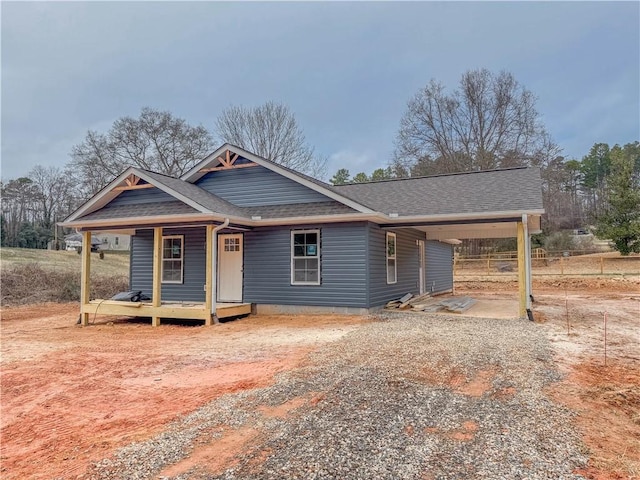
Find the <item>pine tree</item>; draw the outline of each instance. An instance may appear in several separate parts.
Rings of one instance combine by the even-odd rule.
[[[635,159],[617,145],[611,150],[611,173],[608,179],[608,210],[597,219],[597,237],[611,239],[616,249],[623,255],[627,255],[633,252],[640,253],[640,176],[634,168]]]
[[[350,182],[350,174],[348,169],[342,168],[341,167],[334,175],[330,180],[331,184],[336,185],[342,185],[346,184]]]

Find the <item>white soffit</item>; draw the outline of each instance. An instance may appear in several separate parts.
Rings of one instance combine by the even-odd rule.
[[[427,239],[432,240],[464,239],[483,238],[509,238],[516,237],[517,233],[516,222],[507,223],[501,222],[499,223],[476,224],[460,225],[432,226],[428,226],[416,227],[420,230],[426,232]]]

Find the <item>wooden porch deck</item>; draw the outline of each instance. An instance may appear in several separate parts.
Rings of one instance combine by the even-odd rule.
[[[205,303],[189,302],[164,302],[158,307],[149,302],[138,302],[107,300],[95,299],[81,306],[81,313],[91,315],[99,314],[104,315],[119,315],[143,317],[150,317],[157,320],[158,325],[161,318],[170,318],[194,320],[204,320],[206,325],[212,324],[213,319]],[[226,318],[251,313],[251,303],[216,303],[216,318]]]

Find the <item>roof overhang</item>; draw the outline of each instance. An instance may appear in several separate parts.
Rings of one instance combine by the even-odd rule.
[[[60,226],[85,230],[117,230],[131,228],[150,228],[154,226],[179,226],[184,225],[220,223],[227,219],[233,224],[241,228],[250,228],[272,226],[329,223],[368,221],[379,223],[383,218],[378,214],[365,214],[359,213],[336,215],[324,215],[300,217],[288,217],[260,219],[254,218],[250,219],[219,214],[203,214],[195,213],[192,214],[134,217],[110,219],[67,221],[59,223]]]
[[[404,217],[394,218],[394,222],[380,225],[384,228],[413,228],[425,232],[427,239],[443,241],[454,239],[493,238],[512,238],[517,236],[517,224],[522,221],[525,214],[529,233],[533,234],[541,232],[541,216],[544,212],[542,209],[524,212],[495,212],[487,214],[472,214],[446,215],[423,217],[415,217],[411,219]]]
[[[426,238],[440,241],[469,238],[507,238],[516,236],[517,223],[522,221],[523,214],[527,214],[527,222],[530,233],[540,233],[540,217],[543,211],[520,212],[510,211],[478,214],[464,214],[417,216],[391,216],[378,213],[355,213],[349,214],[270,218],[263,219],[258,217],[249,218],[225,215],[221,213],[200,213],[173,215],[130,217],[116,219],[80,220],[60,222],[60,226],[88,230],[151,228],[153,226],[176,226],[201,225],[222,222],[227,219],[235,226],[247,229],[270,226],[301,225],[366,221],[377,224],[386,229],[411,228],[426,232]]]

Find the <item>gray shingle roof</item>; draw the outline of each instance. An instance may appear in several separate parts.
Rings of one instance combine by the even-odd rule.
[[[334,190],[379,212],[403,215],[429,215],[465,213],[484,213],[500,211],[529,211],[543,208],[541,191],[540,172],[538,168],[516,168],[510,169],[456,174],[336,186]]]
[[[213,212],[237,216],[241,216],[245,213],[243,209],[191,183],[176,178],[150,171],[141,170],[146,174],[152,178],[157,182],[162,184]]]
[[[277,205],[263,206],[247,207],[250,216],[260,216],[264,219],[269,218],[280,218],[304,216],[330,215],[356,213],[357,211],[347,206],[336,201],[305,203],[290,205]]]
[[[540,173],[538,168],[517,168],[511,169],[466,173],[335,186],[328,185],[314,179],[313,181],[373,210],[387,214],[396,213],[402,216],[418,216],[539,210],[543,208],[540,186]],[[265,219],[310,216],[333,215],[356,213],[354,209],[337,201],[332,201],[286,205],[239,207],[189,182],[157,173],[138,169],[158,184],[165,186],[210,211],[220,214],[250,219],[254,215]],[[104,220],[120,218],[163,215],[177,215],[199,213],[199,210],[177,199],[173,201],[132,205],[106,206],[77,220]],[[303,175],[308,181],[313,179]]]
[[[112,206],[108,205],[94,212],[88,214],[79,218],[79,220],[102,220],[137,217],[164,215],[178,215],[199,213],[197,210],[179,200],[174,201],[149,203],[142,203],[134,205],[120,205]]]

